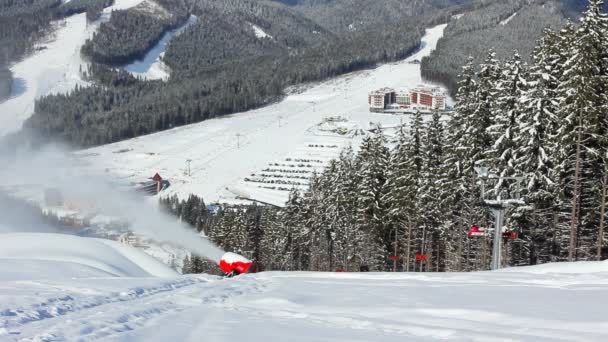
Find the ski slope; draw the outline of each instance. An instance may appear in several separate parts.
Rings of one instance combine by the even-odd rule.
[[[63,277],[45,278],[47,274],[61,270],[51,263],[38,277],[14,279],[0,277],[0,341],[13,341],[259,341],[492,341],[606,341],[608,337],[608,319],[605,314],[605,304],[608,299],[608,262],[582,262],[574,264],[557,264],[506,270],[502,272],[454,273],[333,273],[271,272],[246,275],[231,279],[223,279],[212,276],[176,276],[172,278],[91,276],[69,273]],[[5,267],[0,274],[5,276],[7,268],[20,268],[14,264]]]
[[[137,60],[123,67],[126,71],[130,72],[134,76],[149,80],[168,80],[170,76],[170,68],[160,59],[164,56],[168,44],[174,36],[176,36],[180,34],[191,25],[195,24],[198,18],[192,14],[187,21],[181,26],[173,30],[166,32],[155,46],[146,53],[143,59]],[[163,10],[159,5],[151,1],[147,2]]]
[[[403,61],[349,74],[320,83],[291,89],[290,95],[280,102],[257,110],[236,114],[88,150],[81,152],[82,159],[90,164],[92,170],[104,170],[126,181],[138,182],[153,176],[157,172],[172,184],[164,195],[176,194],[183,199],[192,193],[202,196],[207,203],[219,202],[236,203],[248,199],[280,206],[284,204],[292,187],[306,189],[309,176],[315,171],[320,171],[347,146],[357,147],[364,134],[378,123],[385,127],[395,127],[408,120],[408,116],[369,113],[367,95],[371,90],[387,86],[396,88],[411,87],[421,84],[420,65],[412,62],[430,54],[447,25],[440,25],[427,30],[419,51]],[[339,117],[336,122],[329,119]]]
[[[86,85],[87,83],[80,78],[80,68],[86,68],[87,63],[81,58],[80,50],[86,39],[90,38],[97,29],[101,21],[108,20],[112,10],[126,9],[136,6],[144,0],[115,0],[115,5],[104,9],[101,19],[94,23],[87,23],[86,14],[84,13],[71,16],[63,20],[54,22],[54,34],[46,41],[37,45],[42,49],[10,67],[15,81],[19,89],[12,97],[5,101],[0,103],[0,136],[17,131],[22,127],[23,122],[33,114],[34,110],[35,100],[44,95],[58,93],[65,93],[74,89],[76,85]]]

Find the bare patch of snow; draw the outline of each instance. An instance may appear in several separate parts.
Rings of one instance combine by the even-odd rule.
[[[261,39],[270,38],[268,39],[273,39],[273,37],[265,32],[263,29],[258,26],[254,24],[250,24],[256,37]]]

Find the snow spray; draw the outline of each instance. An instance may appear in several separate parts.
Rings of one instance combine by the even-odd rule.
[[[36,193],[42,194],[46,188],[52,188],[73,197],[75,201],[85,206],[91,203],[92,210],[97,213],[126,220],[130,225],[130,230],[159,242],[170,243],[187,249],[193,253],[218,263],[225,252],[185,223],[180,222],[174,217],[163,212],[156,201],[146,198],[125,186],[118,185],[92,172],[86,172],[88,166],[78,156],[57,145],[52,145],[36,151],[22,151],[11,157],[0,155],[1,170],[0,175],[2,182],[0,186],[18,189],[25,186],[36,189]],[[6,212],[0,206],[0,215],[14,215],[14,213]],[[27,227],[16,227],[18,229],[27,230]]]

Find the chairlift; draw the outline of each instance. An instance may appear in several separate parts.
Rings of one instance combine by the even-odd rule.
[[[491,234],[494,230],[493,228],[479,228],[479,227],[475,225],[471,226],[471,227],[468,232],[468,236],[472,238],[490,236]],[[502,235],[503,239],[508,240],[514,240],[518,237],[515,231],[511,231],[506,229],[503,229]]]
[[[489,232],[487,228],[480,228],[475,225],[474,225],[469,229],[468,234],[468,236],[471,237],[480,237],[489,236]]]
[[[506,231],[502,233],[502,236],[504,240],[513,240],[517,239],[517,233],[513,231]]]

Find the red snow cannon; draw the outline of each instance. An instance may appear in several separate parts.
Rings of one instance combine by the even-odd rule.
[[[229,252],[223,255],[220,260],[219,265],[220,269],[225,272],[227,277],[231,277],[237,275],[245,273],[254,273],[258,270],[254,262],[238,254]]]

